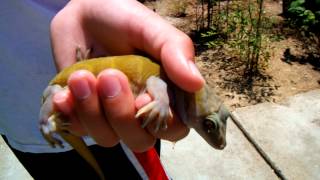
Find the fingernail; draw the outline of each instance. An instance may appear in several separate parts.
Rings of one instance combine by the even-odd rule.
[[[67,101],[69,94],[70,93],[66,90],[62,90],[64,91],[59,92],[54,95],[54,102],[57,106],[58,110],[65,114],[70,114],[72,110],[71,109],[70,105]]]
[[[83,100],[87,98],[91,95],[91,91],[88,81],[84,79],[80,79],[78,80],[72,84],[71,89],[72,92],[76,99],[77,98],[79,100]]]
[[[115,97],[120,93],[121,89],[121,85],[117,77],[111,76],[110,75],[108,76],[104,75],[106,76],[101,76],[100,81],[101,94],[103,98],[111,98]]]
[[[204,80],[201,74],[198,69],[194,63],[195,62],[189,61],[188,62],[191,73],[199,78],[203,81],[204,81]]]

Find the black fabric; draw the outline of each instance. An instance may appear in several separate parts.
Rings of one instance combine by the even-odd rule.
[[[7,142],[6,138],[3,137],[11,149],[20,161],[35,180],[48,180],[55,179],[53,180],[76,179],[91,179],[89,180],[99,179],[99,178],[93,169],[88,164],[78,153],[73,150],[65,152],[57,153],[27,153],[16,150],[11,147]],[[97,145],[89,146],[90,151],[93,153],[101,167],[104,172],[106,179],[141,179],[138,173],[133,166],[126,156],[120,145],[110,148],[105,148]],[[160,140],[158,140],[156,144],[156,148],[158,153],[160,152]]]

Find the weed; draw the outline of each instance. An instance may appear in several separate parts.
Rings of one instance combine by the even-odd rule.
[[[289,15],[288,19],[291,24],[297,26],[295,27],[300,27],[301,30],[306,31],[318,31],[319,33],[320,24],[320,20],[319,22],[320,16],[320,1],[317,1],[313,2],[315,7],[314,6],[312,10],[307,7],[307,2],[304,0],[295,0],[291,2],[291,3],[288,10]]]
[[[264,33],[262,27],[271,28],[272,26],[272,20],[270,20],[264,16],[263,0],[257,0],[255,1],[249,0],[244,2],[226,2],[222,5],[220,1],[215,1],[218,7],[217,7],[215,12],[219,14],[216,15],[215,23],[211,23],[207,22],[207,25],[211,25],[207,31],[201,34],[203,38],[207,38],[206,44],[209,48],[213,48],[226,46],[227,51],[245,64],[243,76],[250,82],[252,82],[252,77],[260,73],[260,71],[266,67],[270,58],[270,42],[271,40],[268,35]],[[207,6],[209,9],[209,4]],[[208,13],[207,17],[209,17]]]

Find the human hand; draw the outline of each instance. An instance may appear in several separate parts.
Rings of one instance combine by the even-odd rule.
[[[204,81],[193,62],[194,56],[194,51],[192,42],[189,37],[166,22],[159,16],[135,0],[95,0],[91,1],[80,0],[72,1],[56,15],[51,24],[51,34],[53,53],[58,71],[76,62],[75,50],[78,45],[83,49],[92,49],[89,57],[94,57],[110,55],[133,54],[140,52],[144,52],[160,61],[169,78],[184,90],[192,92],[202,88]],[[172,141],[176,141],[186,136],[189,130],[182,122],[175,117],[169,120],[167,130],[154,133],[150,127],[142,129],[139,121],[134,118],[135,112],[145,104],[151,101],[151,97],[145,94],[135,99],[132,93],[126,76],[120,71],[109,69],[102,72],[96,77],[88,71],[77,71],[70,76],[68,83],[69,89],[54,95],[54,101],[56,108],[69,118],[71,122],[70,131],[78,135],[90,135],[100,145],[108,147],[113,146],[118,143],[120,139],[134,151],[144,151],[152,146],[157,138],[167,139]]]

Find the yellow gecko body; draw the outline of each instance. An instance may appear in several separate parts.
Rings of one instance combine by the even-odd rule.
[[[71,134],[67,130],[68,122],[60,117],[58,112],[54,111],[52,100],[54,93],[59,91],[66,87],[69,76],[74,72],[78,70],[88,70],[97,76],[102,71],[108,68],[114,68],[123,72],[128,78],[132,89],[135,95],[137,95],[145,90],[153,97],[153,101],[148,104],[139,110],[136,115],[137,118],[142,116],[146,119],[142,124],[142,129],[152,121],[157,121],[156,131],[160,128],[166,129],[166,121],[171,115],[172,108],[180,118],[188,127],[193,128],[213,147],[217,149],[223,149],[226,144],[225,136],[226,132],[226,121],[229,115],[229,112],[216,95],[207,85],[197,92],[193,93],[186,92],[171,84],[170,88],[174,95],[170,103],[173,107],[169,107],[169,98],[167,92],[167,84],[160,78],[161,66],[145,57],[134,55],[128,55],[126,56],[120,56],[96,58],[78,62],[71,66],[66,68],[56,75],[50,82],[48,87],[44,92],[42,100],[43,104],[40,111],[40,129],[45,139],[54,147],[57,145],[62,146],[62,142],[58,139],[53,137],[53,133],[57,133],[77,151],[94,169],[103,180],[104,175],[94,157],[90,152],[81,138]],[[152,111],[158,112],[158,116],[149,117]]]
[[[108,68],[112,68],[117,69],[123,72],[128,78],[130,82],[136,85],[141,87],[145,87],[145,83],[150,76],[160,76],[160,66],[147,58],[141,56],[133,55],[127,55],[125,56],[117,56],[96,58],[77,62],[71,66],[64,69],[53,78],[49,84],[58,84],[62,86],[66,86],[67,84],[68,78],[71,74],[77,70],[87,70],[91,72],[96,76],[102,71]]]

